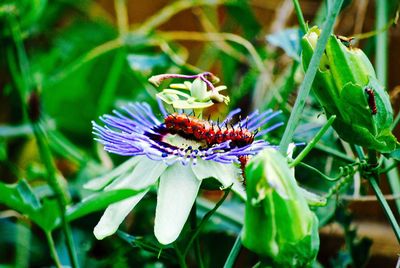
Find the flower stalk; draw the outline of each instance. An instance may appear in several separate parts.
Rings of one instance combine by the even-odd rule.
[[[70,258],[72,268],[78,268],[79,265],[74,244],[72,232],[69,224],[66,218],[66,207],[67,201],[63,190],[60,184],[57,179],[56,171],[50,150],[45,139],[45,135],[41,129],[39,123],[32,123],[33,128],[35,137],[38,144],[39,150],[40,155],[45,166],[47,171],[48,181],[50,186],[54,192],[57,199],[60,212],[61,220],[61,225],[63,232],[65,236],[67,249]],[[49,244],[50,247],[55,245],[53,244]],[[52,249],[53,252],[56,252],[55,249]]]
[[[295,130],[299,121],[300,121],[302,112],[308,96],[316,74],[325,48],[330,35],[333,29],[334,23],[337,16],[338,15],[343,2],[343,0],[336,0],[331,8],[328,9],[327,19],[324,24],[322,33],[317,43],[314,53],[311,58],[309,66],[307,70],[303,81],[300,86],[299,93],[294,106],[291,113],[289,120],[280,144],[280,150],[281,154],[285,155],[289,145],[292,141]]]
[[[378,170],[378,162],[376,152],[377,151],[371,150],[368,153],[368,172],[365,174],[379,202],[385,213],[388,220],[391,225],[394,232],[399,243],[400,243],[400,227],[391,209],[380,188],[378,184],[379,177]]]
[[[23,42],[20,27],[15,17],[10,16],[9,18],[10,28],[17,51],[17,57],[21,73],[22,81],[18,81],[17,77],[13,77],[18,86],[23,112],[24,120],[30,120],[34,135],[38,145],[39,153],[47,172],[48,183],[54,192],[57,199],[61,217],[61,224],[63,232],[65,236],[68,254],[71,262],[71,266],[75,268],[79,267],[79,265],[73,241],[72,233],[69,224],[66,219],[66,199],[63,190],[56,177],[56,168],[55,168],[51,152],[47,142],[45,133],[40,124],[40,107],[40,99],[38,93],[30,89],[33,87],[33,82],[31,74],[29,62]],[[46,232],[48,244],[52,253],[53,258],[56,264],[59,265],[59,261],[54,244]],[[26,101],[28,97],[28,106]]]

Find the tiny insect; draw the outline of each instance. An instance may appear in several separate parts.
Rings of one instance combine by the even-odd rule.
[[[377,114],[377,109],[376,105],[375,96],[373,89],[369,88],[366,88],[365,91],[368,95],[368,104],[372,114],[373,115]]]
[[[228,141],[231,141],[230,146],[235,147],[242,147],[246,145],[251,144],[254,140],[255,133],[253,133],[247,129],[239,125],[239,127],[226,124],[223,127],[219,124],[213,124],[208,121],[184,114],[173,113],[165,117],[165,124],[166,128],[173,132],[177,132],[195,140],[204,141],[210,146]]]
[[[354,43],[355,38],[353,37],[349,37],[338,35],[336,35],[336,38],[342,42],[346,47],[351,48]]]

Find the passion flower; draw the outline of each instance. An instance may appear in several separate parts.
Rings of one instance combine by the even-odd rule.
[[[111,205],[106,210],[94,230],[95,237],[100,239],[113,234],[124,219],[155,183],[159,180],[155,222],[155,236],[161,244],[168,244],[174,242],[178,237],[186,221],[197,196],[202,180],[208,178],[214,178],[220,182],[222,188],[230,187],[245,199],[245,193],[241,182],[242,178],[239,166],[240,160],[256,154],[267,147],[274,147],[265,141],[256,138],[282,125],[278,123],[263,129],[270,119],[277,116],[280,112],[267,111],[260,113],[256,111],[250,114],[246,119],[231,125],[229,121],[240,112],[240,108],[232,111],[224,121],[218,123],[183,114],[167,114],[160,104],[160,109],[164,117],[163,121],[157,118],[148,104],[144,103],[133,103],[124,107],[119,111],[114,111],[114,115],[104,115],[101,119],[106,126],[99,125],[93,122],[93,129],[98,141],[103,144],[106,151],[125,156],[132,156],[132,158],[103,177],[91,181],[84,187],[95,190],[110,190],[126,188],[143,190],[140,194]]]

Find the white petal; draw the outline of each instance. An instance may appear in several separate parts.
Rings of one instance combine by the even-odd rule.
[[[156,179],[157,180],[167,167],[167,165],[161,161],[155,161],[150,159],[144,156],[137,164],[133,170],[129,175],[116,179],[115,181],[105,188],[106,190],[113,189],[118,189],[127,188],[137,190],[143,189],[155,183]]]
[[[247,200],[247,196],[246,193],[245,188],[242,182],[237,181],[233,183],[232,190],[238,195],[239,195],[240,198],[245,201]]]
[[[146,157],[142,157],[133,169],[132,173],[127,176],[121,177],[116,180],[105,188],[105,190],[122,189],[126,188],[129,189],[143,189],[154,183],[160,176],[167,166],[163,162],[150,160]],[[107,236],[114,234],[122,222],[128,214],[137,204],[149,190],[147,190],[134,196],[116,203],[108,206],[94,230],[94,234],[97,239],[102,239]]]
[[[175,241],[178,237],[189,215],[191,209],[197,196],[201,181],[197,179],[190,166],[184,166],[179,163],[177,163],[165,169],[167,170],[161,175],[158,191],[157,203],[155,221],[155,236],[161,244],[169,244]]]
[[[225,188],[230,186],[239,179],[240,175],[240,171],[238,167],[234,164],[224,164],[220,163],[210,160],[205,160],[199,159],[196,165],[192,165],[192,169],[198,179],[201,180],[207,178],[213,177],[219,181],[223,186]]]
[[[109,206],[107,208],[104,213],[99,222],[94,229],[94,234],[96,238],[100,240],[115,233],[122,222],[128,214],[136,205],[143,197],[147,193],[148,189],[146,191],[122,201],[120,201]]]
[[[133,168],[136,164],[143,157],[139,156],[137,157],[133,157],[120,165],[109,172],[91,180],[88,182],[83,186],[85,189],[96,190],[100,190],[102,189],[114,179],[124,173]]]

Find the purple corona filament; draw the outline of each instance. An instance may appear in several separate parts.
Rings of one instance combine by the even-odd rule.
[[[228,164],[234,162],[239,163],[238,158],[244,156],[250,156],[255,154],[267,147],[276,147],[265,141],[256,139],[250,144],[240,147],[230,146],[230,139],[219,144],[208,145],[195,140],[187,140],[187,137],[179,137],[179,134],[171,132],[165,125],[164,120],[160,121],[154,114],[148,103],[132,103],[121,108],[121,111],[113,111],[114,115],[105,115],[100,118],[105,125],[101,126],[93,122],[93,133],[97,136],[96,140],[102,143],[106,151],[120,155],[131,156],[135,156],[144,155],[153,160],[163,161],[169,165],[179,161],[185,165],[189,163],[196,164],[197,159],[210,160],[220,163]],[[269,110],[260,113],[256,111],[252,113],[246,118],[233,125],[234,128],[243,127],[254,133],[255,138],[263,135],[283,125],[282,121],[266,128],[263,127],[273,118],[279,115],[280,111],[275,112]],[[240,113],[240,109],[237,109],[228,114],[227,118],[219,125],[221,127],[232,119],[236,115]],[[165,110],[161,110],[165,118]]]

